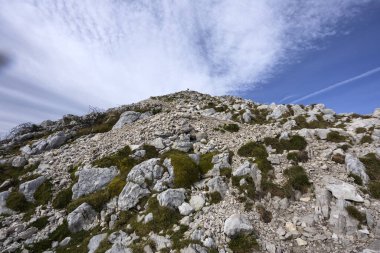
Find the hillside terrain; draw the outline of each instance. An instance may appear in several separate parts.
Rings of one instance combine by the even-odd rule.
[[[66,115],[58,121],[45,121],[38,125],[28,123],[18,126],[0,144],[0,252],[88,252],[92,253],[179,252],[183,253],[246,252],[356,252],[369,253],[380,252],[380,109],[376,109],[372,115],[338,114],[321,104],[307,105],[268,105],[230,96],[215,97],[192,91],[183,91],[104,111],[95,110],[86,116]]]

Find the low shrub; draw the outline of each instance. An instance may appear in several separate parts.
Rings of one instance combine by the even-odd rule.
[[[344,164],[345,162],[345,156],[341,154],[334,154],[331,158],[331,160],[335,162],[340,164]]]
[[[326,140],[332,142],[337,142],[335,143],[344,142],[348,139],[346,137],[341,135],[339,132],[335,131],[332,131],[328,133],[327,136]]]
[[[365,165],[366,171],[371,181],[372,180],[380,180],[380,159],[378,159],[374,153],[370,153],[363,157],[359,160]]]
[[[288,183],[293,189],[298,190],[303,193],[307,192],[309,187],[311,184],[309,181],[308,177],[303,167],[299,166],[292,166],[284,171],[284,173],[288,178]]]
[[[197,182],[200,178],[200,169],[188,155],[184,152],[176,150],[171,150],[162,155],[162,159],[169,158],[171,159],[171,163],[174,169],[174,187],[179,188],[189,188],[193,183]]]
[[[372,137],[367,135],[366,135],[364,136],[363,136],[360,142],[361,144],[368,143],[372,143],[373,141]]]
[[[126,180],[118,176],[111,181],[107,187],[108,192],[111,197],[119,195],[123,189],[126,184]]]
[[[349,177],[352,177],[354,179],[354,183],[356,183],[358,185],[363,185],[363,182],[361,177],[355,174],[351,173],[350,172]]]
[[[272,219],[272,214],[269,210],[268,212],[263,205],[258,205],[256,208],[256,209],[260,216],[260,219],[265,223],[270,223]]]
[[[212,204],[216,204],[220,202],[222,200],[222,196],[221,195],[218,191],[213,191],[215,192],[211,192],[207,194],[208,198],[209,198],[209,202]]]
[[[52,184],[51,182],[47,180],[39,186],[36,190],[34,194],[34,199],[35,199],[37,204],[39,205],[43,205],[48,203],[52,196]]]
[[[283,153],[284,150],[303,150],[307,147],[307,142],[303,137],[298,135],[294,135],[287,140],[284,139],[280,140],[277,138],[273,138],[267,137],[264,139],[264,143],[268,146],[270,145],[272,148],[276,149],[277,153]]]
[[[355,132],[358,134],[362,133],[366,133],[367,129],[366,131],[366,128],[362,127],[357,127],[359,128],[356,128]]]
[[[67,210],[68,212],[72,212],[74,210],[80,205],[85,202],[91,206],[98,212],[100,212],[104,206],[111,198],[110,194],[109,193],[106,188],[88,195],[86,195],[74,200],[67,205]]]
[[[239,129],[239,125],[232,123],[230,124],[224,124],[222,128],[227,131],[230,132],[238,132],[240,128]]]
[[[256,195],[256,190],[255,185],[252,178],[249,176],[233,176],[232,179],[232,185],[238,188],[240,193],[244,194],[244,196],[250,198],[250,199],[254,199]],[[246,184],[240,185],[240,182],[243,178]]]
[[[24,195],[24,194],[21,193],[17,191],[14,191],[10,193],[6,201],[6,206],[11,209],[15,211],[22,212],[28,211],[28,209],[29,209],[33,206],[32,203],[28,202]]]
[[[303,162],[303,163],[308,161],[308,155],[306,151],[300,151],[296,152],[292,152],[288,153],[287,158],[287,159],[292,161],[296,164],[300,163],[298,162]]]
[[[370,193],[372,197],[377,198],[375,199],[380,199],[380,181],[371,181],[373,182],[369,182],[368,187]]]
[[[28,225],[31,227],[35,227],[40,230],[41,229],[42,229],[49,223],[48,221],[48,217],[44,216],[46,217],[42,217],[38,219],[30,224]]]
[[[239,156],[246,157],[267,158],[268,156],[268,154],[264,145],[260,143],[254,142],[248,142],[239,148],[237,153],[238,153]]]
[[[247,234],[240,234],[233,238],[232,237],[228,245],[228,247],[235,253],[241,253],[252,252],[259,249],[259,247],[255,237],[253,235]]]
[[[217,152],[209,152],[211,153],[202,154],[200,157],[199,165],[200,171],[202,174],[206,174],[207,172],[213,168],[212,160],[213,156],[217,154]]]
[[[71,187],[68,188],[63,190],[59,192],[53,200],[52,203],[53,207],[57,209],[62,209],[66,207],[70,202],[72,199],[72,191]]]
[[[157,150],[154,146],[145,144],[146,145],[143,145],[142,149],[146,151],[146,153],[144,157],[145,159],[149,159],[158,157],[159,156],[159,152]]]
[[[355,206],[346,206],[346,209],[349,215],[353,218],[359,221],[361,223],[359,224],[364,224],[366,221],[366,215],[358,210]]]
[[[279,186],[273,182],[269,181],[269,179],[267,178],[263,178],[261,181],[261,186],[263,193],[270,193],[272,197],[273,196],[277,196],[281,198],[287,197],[290,196],[290,193],[289,193],[287,188]]]

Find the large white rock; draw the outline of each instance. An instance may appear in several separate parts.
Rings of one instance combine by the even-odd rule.
[[[124,125],[133,123],[133,122],[137,121],[140,117],[141,113],[133,111],[127,111],[121,114],[119,119],[113,127],[112,129],[119,129],[123,127]]]
[[[67,218],[68,226],[69,230],[73,233],[78,232],[82,230],[89,230],[94,227],[96,226],[95,219],[96,221],[97,215],[97,214],[95,210],[88,204],[84,203],[79,206],[72,212],[68,214]]]
[[[373,113],[373,117],[380,118],[380,108],[376,108]]]
[[[228,189],[228,185],[227,184],[223,179],[222,177],[218,176],[216,177],[214,177],[207,182],[207,187],[208,185],[209,192],[218,192],[220,193],[222,197],[224,197]]]
[[[246,216],[241,214],[234,214],[227,218],[224,224],[224,233],[229,237],[233,237],[241,233],[253,231],[253,227]]]
[[[120,210],[128,210],[133,207],[137,205],[140,200],[141,199],[146,196],[150,194],[149,190],[145,188],[143,188],[139,185],[132,182],[128,182],[124,187],[118,198],[118,206]]]
[[[152,234],[150,237],[150,238],[154,243],[156,247],[156,250],[159,251],[166,248],[171,248],[172,246],[172,241],[169,239],[163,236],[158,235],[156,234]]]
[[[0,193],[0,215],[3,214],[11,214],[14,212],[11,209],[7,208],[6,203],[6,201],[10,193],[9,191],[5,191]]]
[[[355,156],[351,154],[346,154],[345,159],[345,161],[347,173],[352,173],[358,176],[362,179],[363,183],[367,184],[369,180],[369,178],[367,174],[366,175],[366,170],[364,164]]]
[[[24,194],[25,197],[28,201],[33,202],[35,201],[34,196],[33,196],[35,192],[40,185],[46,181],[46,178],[43,176],[41,176],[33,180],[31,180],[21,184],[19,187],[19,191]]]
[[[146,180],[150,181],[153,185],[162,177],[164,170],[162,166],[160,166],[160,159],[158,158],[153,158],[148,160],[147,160],[137,165],[132,168],[128,175],[127,180],[135,183],[140,185],[141,186],[146,186]]]
[[[191,214],[194,210],[192,206],[188,203],[187,202],[183,202],[178,208],[181,215],[187,216],[187,215]]]
[[[205,200],[203,196],[199,195],[195,195],[190,198],[190,204],[194,209],[194,210],[198,211],[202,209],[205,203]]]
[[[160,205],[163,206],[173,208],[178,208],[185,200],[185,189],[181,188],[177,189],[168,189],[157,195],[157,199]]]
[[[340,199],[349,200],[357,202],[363,202],[364,200],[359,194],[354,186],[338,179],[333,179],[326,185],[326,189],[330,191],[335,198]]]
[[[89,242],[87,247],[88,249],[88,253],[94,253],[98,248],[101,242],[107,237],[107,233],[102,233],[104,234],[99,234],[92,237]]]
[[[73,199],[76,199],[82,196],[89,194],[98,190],[105,186],[119,173],[116,167],[104,168],[90,168],[86,167],[76,172],[76,176],[78,176],[78,182],[73,185],[72,189],[73,195]]]
[[[27,161],[24,157],[20,156],[15,157],[12,161],[12,166],[18,168],[25,166],[28,162]]]
[[[271,114],[267,116],[267,119],[274,118],[272,119],[277,119],[282,117],[285,114],[289,112],[289,110],[287,106],[283,105],[276,105],[274,109]]]

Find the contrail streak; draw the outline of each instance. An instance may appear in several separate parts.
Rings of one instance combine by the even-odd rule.
[[[331,85],[327,87],[311,93],[307,95],[292,101],[291,103],[297,103],[301,101],[303,101],[307,99],[326,92],[336,88],[350,83],[355,81],[372,75],[380,71],[380,67],[378,67],[376,68],[371,70],[364,73],[348,79]]]

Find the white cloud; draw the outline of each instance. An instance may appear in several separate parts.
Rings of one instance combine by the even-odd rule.
[[[281,65],[293,60],[294,54],[304,49],[316,47],[315,40],[336,34],[339,23],[353,16],[367,1],[345,0],[315,1],[291,0],[196,0],[179,1],[169,0],[156,1],[148,0],[135,1],[99,0],[0,0],[0,52],[5,52],[13,62],[3,71],[7,76],[20,78],[29,85],[39,87],[75,101],[82,106],[68,112],[81,113],[87,105],[106,107],[133,102],[149,96],[167,93],[188,88],[212,94],[222,94],[232,90],[243,89],[263,82],[279,69]],[[41,104],[48,104],[56,100],[50,97],[41,97]],[[13,111],[22,120],[23,111]],[[8,120],[0,117],[0,130],[5,127],[1,123]],[[47,107],[46,112],[55,112],[53,108]],[[14,92],[25,93],[22,89],[18,89]],[[60,103],[61,110],[66,106]],[[36,117],[36,121],[44,118]],[[20,102],[15,98],[14,103]]]

